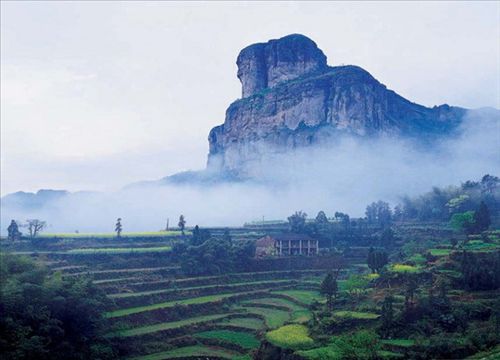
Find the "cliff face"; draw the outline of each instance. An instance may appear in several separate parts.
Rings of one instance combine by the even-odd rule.
[[[360,136],[407,136],[428,139],[451,132],[459,123],[464,114],[464,109],[442,105],[438,107],[428,108],[411,102],[389,90],[366,71],[356,66],[328,67],[326,57],[313,41],[302,35],[290,35],[283,38],[249,46],[241,51],[237,59],[238,77],[242,84],[242,99],[236,101],[227,109],[224,124],[213,128],[209,135],[209,150],[208,166],[210,170],[230,172],[242,177],[251,176],[250,167],[266,156],[333,140],[341,134]]]

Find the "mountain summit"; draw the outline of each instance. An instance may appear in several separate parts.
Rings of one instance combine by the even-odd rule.
[[[430,108],[411,102],[388,89],[365,70],[356,66],[328,66],[326,57],[316,43],[304,35],[292,34],[276,40],[250,45],[241,51],[237,59],[238,71],[237,75],[242,85],[242,98],[232,103],[227,110],[224,123],[213,128],[209,135],[208,170],[235,174],[239,177],[249,176],[249,165],[258,163],[262,158],[271,154],[283,153],[296,148],[330,142],[344,134],[358,137],[397,136],[411,137],[427,141],[452,132],[460,123],[467,109],[443,105]]]

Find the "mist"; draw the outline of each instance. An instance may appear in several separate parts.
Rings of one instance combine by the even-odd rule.
[[[29,218],[37,218],[48,221],[47,232],[112,232],[116,218],[121,217],[125,231],[157,231],[165,228],[168,218],[171,226],[175,226],[180,213],[186,216],[188,226],[240,226],[246,222],[275,219],[284,219],[296,210],[303,210],[312,218],[322,209],[331,217],[335,211],[347,212],[353,217],[363,216],[367,204],[382,199],[394,205],[405,195],[414,196],[430,190],[435,186],[459,185],[466,180],[480,179],[484,174],[498,174],[500,169],[499,144],[499,111],[492,109],[469,111],[456,135],[427,147],[417,146],[413,141],[386,137],[373,139],[345,137],[339,139],[333,144],[300,149],[292,152],[267,156],[257,164],[253,164],[253,172],[260,174],[255,181],[203,185],[199,184],[162,185],[158,182],[151,185],[130,187],[117,191],[89,193],[74,193],[38,209],[30,210],[2,206],[1,220],[3,232],[10,219],[23,220]]]

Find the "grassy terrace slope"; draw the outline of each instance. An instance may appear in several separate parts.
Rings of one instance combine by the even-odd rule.
[[[264,323],[261,319],[257,318],[245,318],[241,317],[243,318],[235,318],[225,319],[217,323],[217,324],[225,327],[229,326],[230,327],[247,328],[246,329],[255,331],[256,330],[260,330],[265,328],[265,324]]]
[[[234,310],[242,311],[251,314],[256,314],[264,317],[267,328],[275,328],[281,326],[290,319],[290,313],[287,311],[275,309],[268,308],[254,307],[238,307]]]
[[[74,239],[94,238],[97,239],[102,238],[107,239],[112,238],[110,239],[116,238],[116,233],[43,233],[38,236],[41,238],[51,238]],[[125,238],[160,237],[166,236],[164,237],[178,236],[182,235],[181,231],[157,231],[153,232],[126,232],[121,234],[121,238]],[[190,235],[192,233],[189,231],[185,231],[186,235]]]
[[[116,248],[110,247],[112,248],[93,248],[77,249],[69,250],[65,252],[61,252],[59,253],[74,254],[93,254],[100,253],[113,254],[117,254],[135,252],[139,253],[154,252],[162,252],[171,250],[171,246],[162,246],[158,247],[142,247]]]
[[[132,358],[129,360],[158,360],[180,358],[192,357],[196,358],[215,357],[219,357],[225,359],[251,359],[248,357],[241,357],[240,353],[223,348],[217,347],[197,345],[182,347],[175,349],[158,353],[151,354]]]
[[[308,330],[305,326],[297,324],[293,324],[284,326],[276,330],[271,331],[266,334],[266,337],[268,341],[280,347],[294,349],[300,349],[307,348],[313,345],[314,341],[308,334]]]
[[[47,251],[43,250],[37,251],[17,251],[13,252],[14,254],[21,255],[44,254],[65,255],[84,255],[107,254],[121,254],[144,253],[151,253],[166,252],[171,251],[171,246],[161,246],[159,247],[141,247],[115,248],[111,247],[107,248],[89,248],[73,249],[65,251]]]
[[[183,320],[157,324],[133,328],[125,330],[117,331],[111,335],[115,336],[125,337],[142,335],[164,330],[168,330],[185,326],[190,325],[198,324],[211,321],[225,319],[229,314],[227,313],[225,314],[220,314],[201,316],[190,318]]]
[[[201,286],[173,289],[172,288],[168,289],[154,290],[150,291],[138,292],[127,293],[109,294],[108,296],[111,298],[116,299],[132,297],[136,297],[160,294],[169,293],[173,293],[181,291],[216,289],[222,287],[222,285],[209,285],[205,286]],[[239,287],[257,285],[269,285],[274,284],[278,285],[283,284],[290,283],[290,280],[270,280],[266,281],[262,281],[248,282],[236,283],[225,286],[236,289]]]
[[[296,270],[294,271],[268,271],[256,272],[236,273],[214,276],[206,276],[182,278],[183,277],[171,277],[165,278],[163,275],[160,279],[150,280],[146,280],[139,282],[129,282],[124,284],[125,286],[116,289],[115,293],[123,292],[126,293],[134,293],[150,291],[163,290],[170,288],[180,289],[181,288],[214,285],[225,285],[254,281],[294,279],[304,281],[305,278],[318,280],[325,271],[315,270]],[[114,289],[110,289],[109,293]]]
[[[318,301],[322,299],[322,298],[318,291],[304,290],[282,290],[278,291],[273,291],[273,293],[278,294],[287,295],[301,303],[308,305],[312,304],[314,301]]]
[[[196,338],[209,339],[214,339],[221,340],[236,344],[240,346],[245,349],[255,349],[260,345],[260,341],[252,334],[245,332],[236,331],[228,330],[210,330],[208,331],[201,332],[194,335]]]
[[[157,309],[161,309],[173,307],[177,305],[184,305],[199,304],[213,302],[217,301],[234,296],[246,294],[247,293],[231,293],[229,294],[214,295],[192,298],[182,300],[178,300],[160,303],[146,306],[130,308],[122,309],[106,313],[105,316],[108,318],[118,317],[133,314]]]

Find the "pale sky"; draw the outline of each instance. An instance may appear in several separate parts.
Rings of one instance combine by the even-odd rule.
[[[487,106],[500,108],[500,2],[387,3],[267,2],[242,3],[148,2],[1,2],[1,195],[19,190],[35,191],[41,188],[76,190],[113,190],[135,181],[159,178],[183,170],[204,168],[208,149],[207,134],[212,127],[223,122],[226,107],[240,96],[240,84],[236,76],[236,56],[244,46],[293,33],[301,33],[313,39],[327,56],[330,65],[355,64],[363,67],[384,84],[410,100],[429,106],[445,103],[471,108]]]

